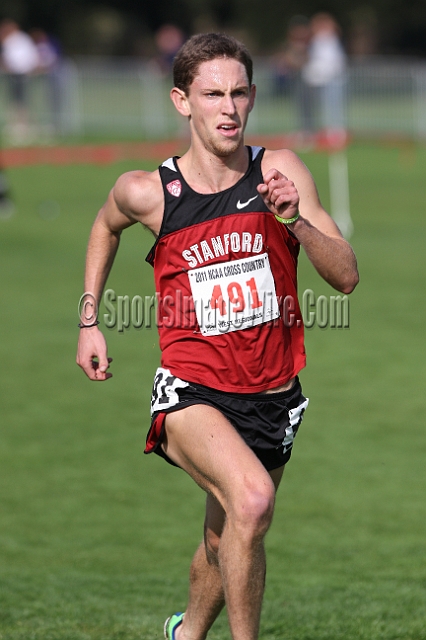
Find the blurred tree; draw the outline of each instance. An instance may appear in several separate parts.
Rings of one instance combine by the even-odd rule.
[[[309,17],[320,10],[330,12],[342,27],[346,43],[350,47],[354,43],[354,52],[369,53],[372,47],[383,53],[397,53],[426,56],[426,0],[369,0],[355,6],[348,0],[287,0],[283,3],[276,0],[170,0],[54,0],[0,0],[0,17],[12,17],[25,28],[38,27],[56,35],[62,41],[65,53],[85,53],[94,52],[117,54],[129,54],[150,52],[154,46],[153,34],[165,23],[176,24],[187,36],[196,31],[214,28],[228,31],[245,38],[256,53],[275,51],[282,42],[291,18],[302,14]]]

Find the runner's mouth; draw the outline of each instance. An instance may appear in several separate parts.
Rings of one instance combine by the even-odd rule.
[[[233,124],[222,124],[217,127],[217,128],[223,135],[227,136],[231,136],[238,132],[239,128],[235,123],[231,123]]]

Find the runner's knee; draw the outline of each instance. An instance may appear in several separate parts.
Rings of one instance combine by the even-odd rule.
[[[269,528],[272,520],[275,502],[275,492],[272,482],[256,487],[246,486],[238,499],[233,505],[231,510],[228,515],[229,523],[244,537],[250,539],[264,536]]]
[[[275,494],[273,490],[266,489],[262,490],[254,489],[246,489],[240,497],[227,513],[226,518],[227,526],[231,527],[233,536],[237,536],[242,541],[249,545],[264,537],[271,523],[273,514],[275,499]],[[204,532],[204,537],[206,556],[208,564],[219,565],[219,552],[222,533],[222,530],[216,530],[206,525]]]

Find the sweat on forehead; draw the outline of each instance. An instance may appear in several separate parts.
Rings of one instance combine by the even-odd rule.
[[[174,85],[188,94],[189,88],[198,72],[200,65],[204,62],[210,61],[219,58],[225,58],[234,59],[243,64],[246,70],[248,80],[250,86],[252,83],[253,69],[253,63],[250,54],[245,46],[233,37],[220,33],[210,33],[206,34],[199,34],[191,37],[181,48],[174,59],[173,70]]]

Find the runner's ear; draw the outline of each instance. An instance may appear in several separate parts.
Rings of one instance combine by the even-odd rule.
[[[182,115],[188,117],[190,116],[190,109],[188,101],[185,92],[175,87],[170,91],[170,96],[173,103],[178,112]]]
[[[250,110],[250,113],[254,106],[256,94],[256,85],[252,84],[250,88],[250,101],[249,112]]]

